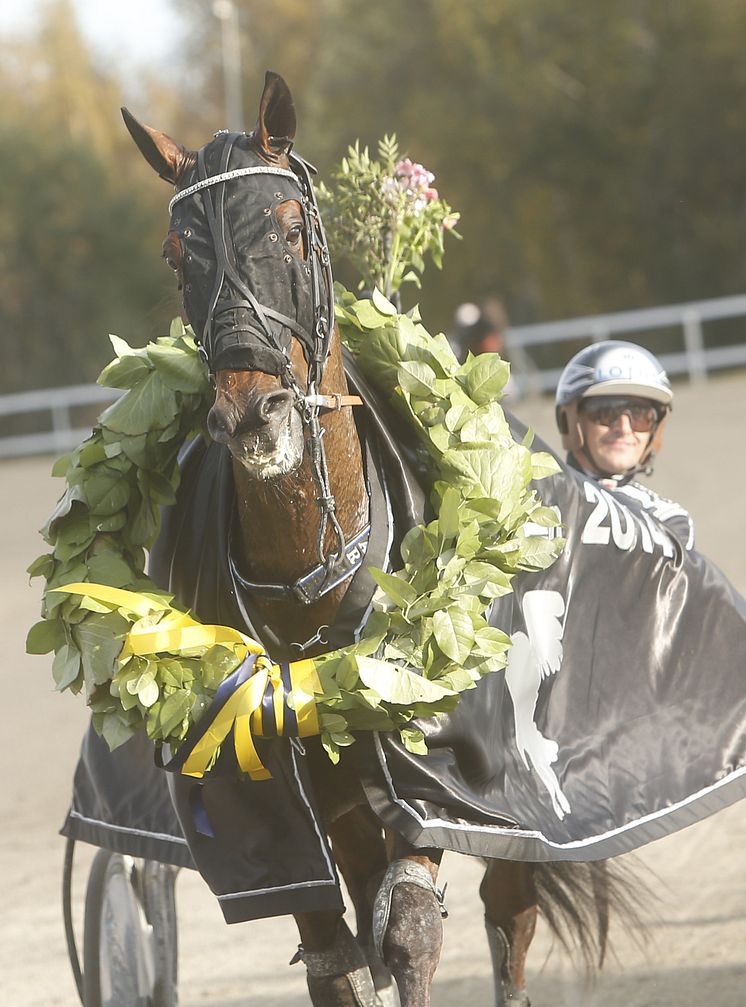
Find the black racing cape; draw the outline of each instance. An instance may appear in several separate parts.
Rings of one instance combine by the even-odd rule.
[[[352,759],[374,812],[415,845],[520,861],[592,860],[621,854],[697,821],[746,795],[746,603],[715,565],[689,548],[688,534],[639,486],[610,492],[561,463],[561,472],[536,484],[543,502],[558,509],[568,543],[558,561],[547,571],[516,576],[513,594],[494,602],[489,621],[512,635],[507,670],[486,676],[451,715],[417,722],[428,738],[428,756],[407,753],[396,736],[362,733],[342,757]],[[113,753],[91,732],[85,741],[64,833],[129,854],[198,867],[216,894],[228,923],[286,913],[342,907],[338,881],[300,748],[285,739],[259,741],[260,754],[274,778],[257,783],[226,776],[201,782],[169,776],[153,767],[152,748],[141,736]],[[187,450],[178,502],[164,514],[163,532],[151,556],[151,575],[205,622],[230,624],[262,639],[249,598],[233,576],[230,554],[234,504],[230,457],[226,449],[197,441]],[[368,405],[362,425],[373,524],[367,564],[396,569],[400,536],[426,515],[411,432],[392,417],[358,374],[351,378]],[[333,637],[334,647],[351,642],[368,612],[373,583],[364,567],[351,582]],[[514,436],[522,438],[525,427],[511,418]]]

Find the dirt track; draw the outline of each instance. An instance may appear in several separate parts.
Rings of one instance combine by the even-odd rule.
[[[78,746],[87,718],[80,698],[53,693],[49,660],[28,657],[23,653],[26,628],[37,618],[39,581],[29,586],[23,570],[44,546],[37,533],[62,487],[48,475],[51,462],[46,459],[0,463],[3,502],[2,543],[3,570],[0,619],[5,657],[2,666],[4,781],[4,825],[0,839],[5,910],[0,923],[1,1002],[9,1007],[73,1007],[77,999],[65,949],[59,896],[63,842],[56,834],[67,807]],[[587,990],[558,950],[551,952],[546,932],[539,932],[530,956],[530,988],[534,1007],[659,1007],[746,1006],[746,801],[729,810],[639,852],[636,858],[658,876],[653,887],[659,899],[646,954],[635,949],[625,934],[616,934],[617,962],[608,967],[594,989]],[[696,518],[699,549],[719,563],[742,594],[746,594],[745,508],[746,478],[741,440],[746,416],[746,377],[717,379],[699,388],[677,388],[677,403],[653,485],[686,505]],[[297,941],[292,921],[282,919],[226,928],[215,902],[197,875],[183,871],[178,883],[181,1005],[293,1007],[307,1004],[302,966],[286,968]],[[445,925],[445,949],[435,984],[434,1005],[491,1005],[488,957],[477,894],[480,864],[447,854],[441,876],[448,881],[450,918]],[[516,411],[557,448],[550,404],[544,402],[517,404]],[[82,880],[92,851],[80,847],[76,893],[77,920],[81,919]]]

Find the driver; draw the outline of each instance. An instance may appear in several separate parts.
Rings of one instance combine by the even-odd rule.
[[[694,545],[693,520],[683,508],[633,480],[637,474],[652,475],[655,455],[661,450],[663,429],[672,407],[673,391],[665,371],[656,357],[643,347],[624,341],[603,341],[584,348],[571,359],[562,371],[556,393],[556,419],[569,465],[609,489],[618,491],[637,500],[672,532],[689,550]]]
[[[665,527],[687,550],[693,547],[694,535],[692,519],[683,508],[634,480],[638,474],[651,475],[655,456],[661,449],[663,429],[672,407],[673,393],[666,372],[653,354],[636,344],[622,341],[603,341],[585,348],[575,355],[562,370],[556,393],[556,418],[569,466],[613,493],[634,499]],[[536,874],[533,866],[497,860],[491,860],[479,890],[485,907],[485,924],[493,962],[497,1004],[527,1007],[529,1002],[524,987],[524,960],[536,919]]]

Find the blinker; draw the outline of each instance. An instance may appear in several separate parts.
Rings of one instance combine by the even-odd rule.
[[[241,134],[220,134],[217,142],[199,152],[197,181],[177,194],[170,205],[191,196],[180,216],[194,222],[193,228],[184,228],[185,236],[197,235],[191,247],[190,271],[197,282],[190,309],[212,372],[222,369],[257,370],[279,375],[286,372],[292,336],[300,340],[309,368],[309,380],[318,382],[327,353],[333,298],[332,280],[325,240],[305,162],[292,155],[293,170],[268,167],[246,143]],[[273,208],[257,184],[235,188],[239,176],[265,175],[281,181],[272,195],[276,201],[297,200],[303,208],[306,230],[307,262],[290,255],[275,227]],[[206,225],[209,230],[209,244],[199,237]],[[246,249],[239,264],[236,248]],[[270,254],[264,236],[277,251]]]

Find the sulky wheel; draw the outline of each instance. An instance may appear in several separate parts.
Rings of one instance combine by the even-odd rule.
[[[178,998],[176,977],[177,936],[174,888],[176,869],[159,863],[136,861],[129,857],[101,849],[93,860],[86,893],[83,951],[84,1007],[177,1007]]]

